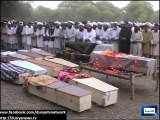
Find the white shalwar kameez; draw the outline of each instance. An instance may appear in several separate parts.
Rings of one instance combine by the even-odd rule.
[[[77,40],[82,39],[83,39],[84,31],[85,30],[81,31],[78,29],[76,31],[76,37],[79,39]]]
[[[60,36],[62,27],[59,27],[57,30],[56,26],[54,30],[54,35],[52,36],[56,37],[54,39],[54,47],[55,53],[60,53],[61,43],[61,41]]]
[[[45,33],[45,28],[43,26],[41,30],[38,28],[36,32],[37,40],[37,47],[41,48],[42,50],[44,48],[43,37]],[[40,36],[39,37],[39,35],[40,35]]]
[[[28,26],[26,26],[28,25],[24,26],[22,32],[21,31],[22,38],[22,42],[24,49],[27,49],[26,43],[27,41],[26,30]]]
[[[106,39],[105,43],[106,42],[108,44],[110,44],[110,29],[108,28],[105,32],[103,29],[102,34],[102,39]]]
[[[142,54],[142,48],[143,36],[141,32],[140,31],[136,32],[138,33],[132,32],[131,38],[130,42],[131,41],[130,53],[137,56],[141,56]],[[132,42],[136,41],[135,42],[135,43]]]
[[[32,36],[34,33],[33,26],[29,27],[31,28],[27,27],[26,31],[27,37],[27,42],[26,42],[28,50],[29,49],[31,49],[32,40]],[[29,34],[31,35],[28,35]]]
[[[72,26],[70,30],[67,26],[66,31],[66,36],[68,40],[67,42],[75,42],[76,29]]]
[[[119,50],[119,44],[118,43],[119,39],[119,35],[121,28],[117,27],[117,29],[115,30],[112,28],[110,28],[110,35],[111,43],[113,46],[113,50],[116,52],[120,51]],[[113,37],[115,40],[112,40]]]
[[[84,40],[87,39],[91,40],[90,41],[90,43],[96,43],[95,36],[96,38],[96,34],[95,30],[92,29],[89,33],[85,28],[83,38],[83,43],[84,42],[86,42]]]

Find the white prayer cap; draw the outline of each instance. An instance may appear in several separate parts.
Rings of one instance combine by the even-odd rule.
[[[58,21],[57,21],[54,23],[59,25],[62,24]]]
[[[120,25],[124,24],[124,21],[120,21],[119,23]]]
[[[97,24],[98,23],[94,22],[92,24],[97,26]]]
[[[79,26],[84,26],[84,24],[80,23],[79,22]]]
[[[9,20],[8,23],[9,24],[11,25],[11,22]]]
[[[110,24],[106,22],[104,22],[103,25],[105,25],[109,26]]]
[[[118,26],[118,22],[112,22],[112,24],[117,24]]]
[[[74,24],[74,22],[72,21],[68,21],[68,23]]]
[[[103,23],[101,22],[97,22],[97,25],[103,25]]]
[[[132,22],[128,22],[128,24],[133,25]]]
[[[147,22],[143,24],[146,26],[151,27],[153,25],[151,23]]]
[[[87,23],[87,26],[89,26],[93,27],[93,24],[91,23]]]
[[[36,23],[39,25],[43,25],[43,23],[41,22]]]

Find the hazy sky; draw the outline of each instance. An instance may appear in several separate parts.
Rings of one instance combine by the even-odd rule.
[[[57,5],[63,1],[33,1],[33,3],[31,4],[33,8],[35,8],[40,5],[45,6],[43,7],[47,7],[53,9],[57,8]],[[130,2],[128,1],[107,1],[110,2],[115,6],[119,8],[121,8],[127,6],[127,4]],[[159,1],[146,1],[149,2],[152,4],[154,10],[159,10]],[[95,2],[97,1],[92,1]]]

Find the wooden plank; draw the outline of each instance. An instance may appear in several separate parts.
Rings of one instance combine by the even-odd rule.
[[[20,52],[20,54],[28,56],[35,59],[42,59],[44,57],[42,55],[29,51],[26,52],[22,51],[18,51],[19,54]]]
[[[79,67],[79,65],[73,63],[59,58],[50,59],[48,58],[44,58],[45,60],[55,63],[69,67],[76,68],[74,67]]]
[[[31,59],[31,57],[17,53],[9,55],[9,59],[12,60],[18,60],[18,59],[22,60]]]
[[[55,56],[45,51],[41,50],[37,50],[31,49],[32,52],[39,54],[43,56]]]

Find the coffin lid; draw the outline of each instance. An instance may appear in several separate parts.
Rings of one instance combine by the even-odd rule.
[[[71,85],[67,86],[57,89],[59,90],[57,91],[59,91],[70,94],[76,96],[80,97],[91,94],[93,92],[86,90],[85,90],[81,88]]]
[[[73,79],[73,80],[85,85],[91,87],[95,89],[97,89],[103,92],[114,91],[112,90],[117,90],[119,89],[115,87],[100,80],[93,77],[92,78],[78,79]]]

